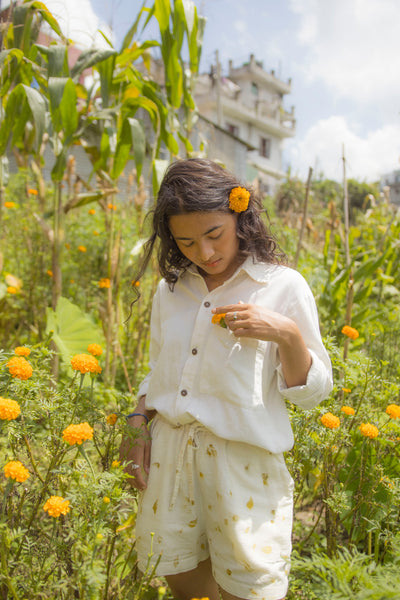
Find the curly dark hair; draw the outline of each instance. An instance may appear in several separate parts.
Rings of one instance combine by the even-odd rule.
[[[229,194],[234,187],[246,187],[251,194],[247,210],[237,213],[237,234],[239,241],[239,257],[244,259],[250,255],[260,261],[271,263],[281,263],[286,261],[286,256],[280,249],[274,237],[268,230],[261,217],[261,213],[266,211],[252,189],[247,186],[242,186],[241,182],[232,174],[216,163],[207,159],[194,158],[185,160],[178,160],[170,165],[165,174],[160,187],[156,204],[150,213],[152,217],[152,234],[145,246],[145,255],[137,279],[143,275],[158,239],[158,262],[160,272],[172,289],[180,274],[190,265],[190,261],[181,253],[169,229],[169,220],[171,216],[186,213],[215,211],[235,214],[229,207]]]

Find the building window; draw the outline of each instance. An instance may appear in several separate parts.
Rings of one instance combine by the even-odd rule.
[[[271,140],[268,138],[260,138],[260,155],[264,157],[269,159],[271,154]]]
[[[227,131],[232,135],[238,137],[239,137],[239,130],[238,126],[230,123],[227,123],[226,126]]]
[[[258,96],[259,92],[257,83],[253,82],[251,84],[251,91],[253,95]]]

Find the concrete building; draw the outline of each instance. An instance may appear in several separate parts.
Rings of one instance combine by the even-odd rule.
[[[395,170],[382,176],[380,182],[380,187],[383,192],[385,188],[389,188],[389,194],[390,202],[400,207],[400,170]]]
[[[282,147],[284,139],[295,135],[295,122],[294,106],[289,113],[283,106],[283,97],[291,92],[291,81],[285,82],[276,77],[274,71],[268,72],[263,69],[263,65],[251,54],[250,61],[236,68],[229,61],[229,71],[226,77],[221,75],[220,65],[213,66],[208,74],[199,75],[195,90],[195,98],[200,115],[220,129],[225,130],[232,139],[232,151],[236,142],[246,146],[246,180],[251,181],[257,179],[262,192],[272,193],[285,175],[282,169]],[[208,157],[218,159],[221,148],[214,144],[208,150]],[[235,172],[239,171],[236,165]]]

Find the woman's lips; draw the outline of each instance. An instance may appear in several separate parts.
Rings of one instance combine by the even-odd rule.
[[[217,260],[210,262],[204,263],[206,267],[210,268],[214,267],[219,263],[221,259],[217,259]]]

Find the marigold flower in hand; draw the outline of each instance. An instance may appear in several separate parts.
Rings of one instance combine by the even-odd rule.
[[[369,423],[362,423],[359,427],[359,429],[364,436],[372,439],[378,437],[379,433],[379,432],[378,428],[374,425]]]
[[[213,324],[219,324],[221,327],[226,328],[227,328],[227,326],[225,320],[226,313],[222,313],[218,314],[215,314],[213,315],[211,320]]]
[[[11,399],[4,398],[0,396],[0,420],[13,420],[17,418],[21,412],[20,405],[15,401]]]
[[[392,405],[388,405],[386,409],[386,413],[393,419],[395,419],[400,418],[400,406],[396,404],[390,404]]]
[[[5,478],[10,478],[18,482],[25,482],[30,476],[29,472],[20,461],[9,461],[4,467]]]
[[[84,441],[93,439],[93,428],[86,422],[78,424],[71,424],[64,430],[62,435],[64,440],[70,445],[76,444],[81,445]]]
[[[355,413],[355,409],[349,406],[342,406],[341,408],[341,412],[345,413],[347,415],[354,415]]]
[[[14,349],[14,353],[18,356],[22,356],[26,357],[30,355],[31,351],[31,349],[27,347],[23,346],[19,346]]]
[[[91,343],[93,344],[89,344],[87,349],[90,354],[94,356],[99,356],[103,353],[103,349],[102,348],[99,344],[95,343]]]
[[[43,510],[47,512],[50,516],[54,517],[58,517],[61,515],[66,515],[70,510],[70,502],[62,497],[58,496],[52,496],[44,503]]]
[[[107,424],[111,425],[111,426],[115,425],[116,422],[118,418],[116,414],[114,412],[106,417],[106,420]]]
[[[98,284],[100,288],[110,288],[111,286],[111,282],[109,278],[101,278]]]
[[[24,357],[20,356],[15,356],[8,361],[7,364],[9,371],[12,376],[22,380],[27,380],[32,376],[33,372],[32,366],[30,364]]]
[[[250,192],[246,188],[240,187],[236,187],[231,190],[229,197],[229,208],[236,212],[241,212],[245,211],[248,207],[250,196]]]
[[[346,325],[342,328],[341,332],[348,337],[353,340],[356,340],[359,336],[359,332],[354,328]]]
[[[71,365],[74,370],[79,370],[83,374],[88,373],[92,373],[99,374],[102,370],[96,358],[90,354],[77,354],[72,357],[71,361]]]
[[[330,429],[334,429],[339,427],[340,425],[340,419],[331,413],[329,412],[328,412],[323,415],[322,415],[320,419],[323,425],[328,428]]]

